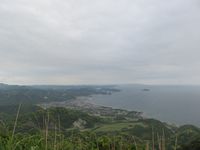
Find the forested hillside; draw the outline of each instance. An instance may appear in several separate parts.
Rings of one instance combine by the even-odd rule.
[[[118,109],[114,109],[111,107],[100,106],[86,102],[84,97],[90,96],[94,94],[111,94],[120,91],[113,86],[15,86],[0,84],[0,149],[5,150],[73,150],[180,150],[185,150],[193,147],[199,149],[199,144],[200,128],[190,125],[179,126],[172,125],[153,119],[143,117],[141,112]]]
[[[200,134],[200,129],[194,126],[190,125],[181,126],[181,127],[172,126],[154,119],[141,119],[129,120],[116,117],[108,117],[94,116],[81,111],[62,108],[50,108],[46,110],[36,106],[23,106],[14,106],[10,109],[8,105],[6,110],[0,114],[1,119],[0,128],[0,148],[7,150],[13,149],[17,150],[26,149],[42,150],[40,149],[57,150],[88,150],[92,149],[101,150],[132,150],[134,149],[139,150],[148,149],[150,150],[155,149],[162,150],[181,149],[185,150],[186,147],[196,142]],[[14,111],[12,112],[8,112],[9,109]]]
[[[62,101],[66,101],[72,99],[74,99],[79,96],[89,96],[95,94],[111,94],[112,92],[116,92],[120,91],[113,86],[52,86],[27,86],[9,85],[0,83],[0,106],[3,105],[18,105],[19,103],[28,104],[37,104],[43,102]]]

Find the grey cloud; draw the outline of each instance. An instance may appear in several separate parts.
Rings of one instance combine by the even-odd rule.
[[[117,1],[113,0],[84,0],[86,1],[79,0],[75,1],[71,0],[66,1],[62,0],[55,1],[51,0],[33,0],[29,1],[21,0],[2,0],[0,3],[0,82],[5,82],[13,84],[87,84],[126,83],[140,83],[163,84],[199,84],[200,69],[198,67],[200,63],[199,56],[200,21],[200,6],[198,0],[171,0],[167,1],[153,0],[121,0]]]

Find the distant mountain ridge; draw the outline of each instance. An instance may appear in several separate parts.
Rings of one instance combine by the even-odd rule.
[[[84,85],[78,86],[66,86],[60,85],[62,86],[56,85],[34,85],[30,86],[20,85],[10,85],[2,83],[0,83],[0,105],[10,105],[22,103],[25,104],[35,104],[43,102],[64,101],[71,99],[74,99],[78,96],[89,96],[95,94],[111,94],[109,93],[120,91],[117,89],[113,86],[82,86]]]

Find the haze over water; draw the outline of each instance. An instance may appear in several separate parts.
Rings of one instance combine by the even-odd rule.
[[[93,95],[93,101],[97,104],[108,106],[111,106],[115,108],[120,108],[140,111],[144,112],[144,115],[150,117],[158,119],[162,121],[165,121],[169,123],[173,123],[178,125],[185,124],[192,124],[200,126],[200,86],[163,86],[157,85],[153,86],[149,85],[121,85],[116,88],[121,89],[121,92],[116,92],[111,95]],[[148,89],[150,90],[143,90]]]

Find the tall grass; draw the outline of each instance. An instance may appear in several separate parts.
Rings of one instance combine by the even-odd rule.
[[[17,122],[18,120],[21,107],[22,104],[20,103],[18,107],[18,108],[15,120],[13,129],[11,139],[12,142],[14,137],[14,136],[17,124]]]
[[[163,129],[161,137],[157,132],[156,134],[152,126],[152,135],[150,140],[141,142],[138,138],[134,137],[136,136],[131,136],[127,142],[125,137],[119,136],[118,137],[114,136],[113,138],[108,137],[109,141],[99,141],[102,136],[98,136],[95,132],[92,139],[90,135],[85,134],[84,136],[72,133],[70,138],[63,135],[61,129],[60,115],[56,120],[57,120],[54,124],[54,129],[50,128],[49,123],[50,125],[50,115],[48,111],[43,117],[44,129],[44,134],[27,135],[20,136],[16,134],[16,130],[18,123],[19,116],[20,114],[21,104],[19,104],[16,115],[11,136],[10,135],[6,142],[0,142],[3,143],[4,150],[41,150],[97,150],[130,150],[131,145],[136,150],[166,150],[166,145],[165,132]],[[178,136],[176,135],[174,143],[174,150],[177,150],[178,142]],[[157,138],[154,136],[157,135]],[[1,150],[1,145],[0,149]]]

